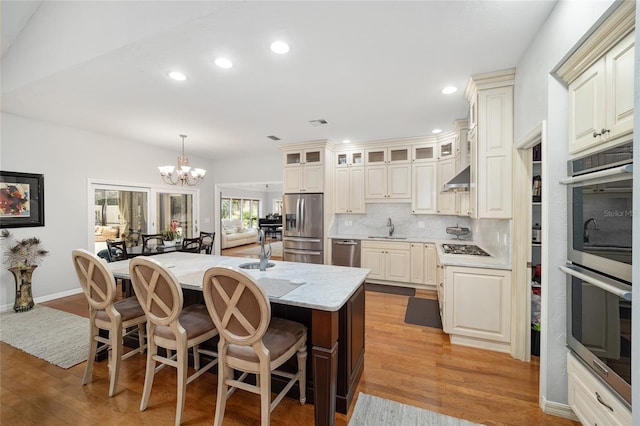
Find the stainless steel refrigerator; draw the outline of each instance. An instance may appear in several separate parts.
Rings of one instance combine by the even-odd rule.
[[[317,193],[307,194],[285,194],[283,202],[283,261],[289,261],[320,264],[324,263],[323,250],[323,194]]]

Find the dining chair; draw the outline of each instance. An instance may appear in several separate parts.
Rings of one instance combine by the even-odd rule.
[[[147,340],[148,344],[146,370],[140,409],[142,412],[147,408],[155,373],[166,365],[177,368],[177,401],[175,422],[176,426],[181,423],[187,385],[212,367],[218,362],[216,352],[202,349],[198,346],[218,334],[205,305],[199,304],[191,305],[183,309],[183,296],[181,287],[175,275],[168,269],[150,257],[140,256],[130,260],[130,275],[136,295],[147,317]],[[193,353],[195,373],[188,375],[188,348],[193,348]],[[200,368],[200,354],[206,354],[214,358],[205,366]],[[164,348],[168,354],[164,357],[158,352],[159,347]],[[156,369],[156,363],[162,364]]]
[[[218,385],[214,424],[218,426],[222,426],[227,399],[237,388],[259,394],[261,399],[261,425],[270,424],[270,414],[297,380],[299,387],[299,399],[302,406],[306,401],[306,365],[307,351],[306,347],[307,331],[305,326],[296,322],[271,316],[271,307],[266,293],[249,274],[241,270],[217,265],[207,270],[203,278],[203,293],[207,308],[219,333],[218,356]],[[289,380],[283,390],[271,402],[271,373]],[[293,373],[278,369],[295,354],[297,354],[297,372]],[[256,386],[243,381],[250,374],[256,374]],[[233,370],[238,370],[243,373],[236,380]]]
[[[205,232],[201,231],[200,234],[201,250],[204,250],[206,254],[212,254],[215,237],[215,232]]]
[[[108,261],[112,262],[116,261],[125,260],[128,258],[126,240],[115,240],[107,239],[106,243],[110,260]]]
[[[186,252],[196,253],[200,253],[201,251],[201,240],[198,236],[194,238],[184,238],[182,241],[182,246],[181,251]]]
[[[142,242],[142,255],[148,252],[151,245],[155,243],[155,246],[164,246],[164,238],[162,234],[141,234]]]
[[[90,382],[94,362],[96,354],[104,350],[109,350],[109,373],[110,377],[109,396],[113,396],[116,391],[121,361],[145,350],[145,340],[144,325],[146,321],[145,313],[135,297],[130,297],[116,302],[116,283],[113,274],[108,270],[105,260],[86,250],[78,249],[72,251],[72,260],[78,279],[89,304],[89,317],[90,329],[88,358],[82,382],[83,386]],[[123,355],[123,338],[136,331],[138,332],[139,347]],[[108,337],[99,336],[99,330],[108,330]],[[98,343],[102,343],[102,347],[98,348]]]

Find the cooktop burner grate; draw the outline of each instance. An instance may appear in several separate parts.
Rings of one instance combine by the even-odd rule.
[[[491,256],[485,251],[476,245],[466,244],[443,244],[442,247],[445,254],[469,255],[480,256]]]

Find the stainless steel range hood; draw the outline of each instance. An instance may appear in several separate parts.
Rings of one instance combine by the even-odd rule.
[[[470,186],[470,166],[467,166],[448,182],[443,186],[442,192],[459,191],[468,191]]]

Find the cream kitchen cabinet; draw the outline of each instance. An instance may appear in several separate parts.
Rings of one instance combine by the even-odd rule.
[[[448,324],[446,320],[444,307],[446,303],[446,295],[444,291],[444,267],[441,262],[439,257],[436,252],[436,286],[438,298],[439,307],[440,311],[441,322],[443,326],[443,331],[446,333],[450,333],[450,329]]]
[[[360,214],[366,213],[366,206],[364,200],[364,196],[365,182],[364,178],[365,170],[363,166],[356,166],[352,167],[337,167],[335,171],[335,213]]]
[[[589,67],[569,85],[569,153],[574,154],[630,134],[633,130],[633,121],[634,107],[633,103],[634,83],[634,33],[632,32],[606,53],[606,55]]]
[[[414,284],[432,286],[436,285],[437,256],[436,251],[435,244],[431,243],[410,243],[410,263],[411,267],[410,278],[410,282]]]
[[[398,242],[370,241],[362,241],[361,252],[361,266],[371,270],[368,276],[368,280],[390,281],[406,283],[410,281],[410,244]]]
[[[474,218],[510,219],[512,215],[512,161],[513,139],[513,79],[516,72],[512,69],[499,72],[473,76],[468,86],[465,94],[477,116],[477,125],[470,131],[471,167],[470,206],[469,210]]]
[[[412,148],[412,161],[415,165],[415,163],[429,162],[434,162],[437,158],[437,145],[436,141],[431,143],[427,143],[415,145]]]
[[[360,167],[364,166],[364,150],[360,149],[361,150],[354,150],[340,151],[336,152],[336,168],[353,167]]]
[[[456,135],[447,133],[447,135],[442,137],[443,138],[438,138],[438,144],[437,160],[443,160],[451,158],[455,158],[456,154],[457,154]]]
[[[438,166],[436,161],[429,162],[417,162],[412,165],[412,181],[411,185],[412,189],[412,214],[433,214],[437,213],[437,203],[439,191],[437,191],[438,181]]]
[[[396,146],[392,147],[369,148],[365,152],[365,198],[367,201],[394,200],[392,201],[404,200],[409,201],[411,198],[411,146]]]
[[[438,160],[437,165],[437,213],[445,215],[456,215],[456,192],[442,192],[442,187],[456,175],[455,158],[450,158],[445,160]]]
[[[452,343],[509,353],[511,338],[511,271],[507,270],[477,268],[454,266],[444,266],[444,299],[443,310],[446,327],[445,332],[449,334]]]
[[[283,193],[312,192],[324,192],[324,149],[320,148],[309,148],[282,152],[284,156],[283,183]]]
[[[569,352],[567,360],[568,384],[568,399],[569,405],[583,425],[632,425],[632,415],[629,409],[579,361],[575,355]]]

